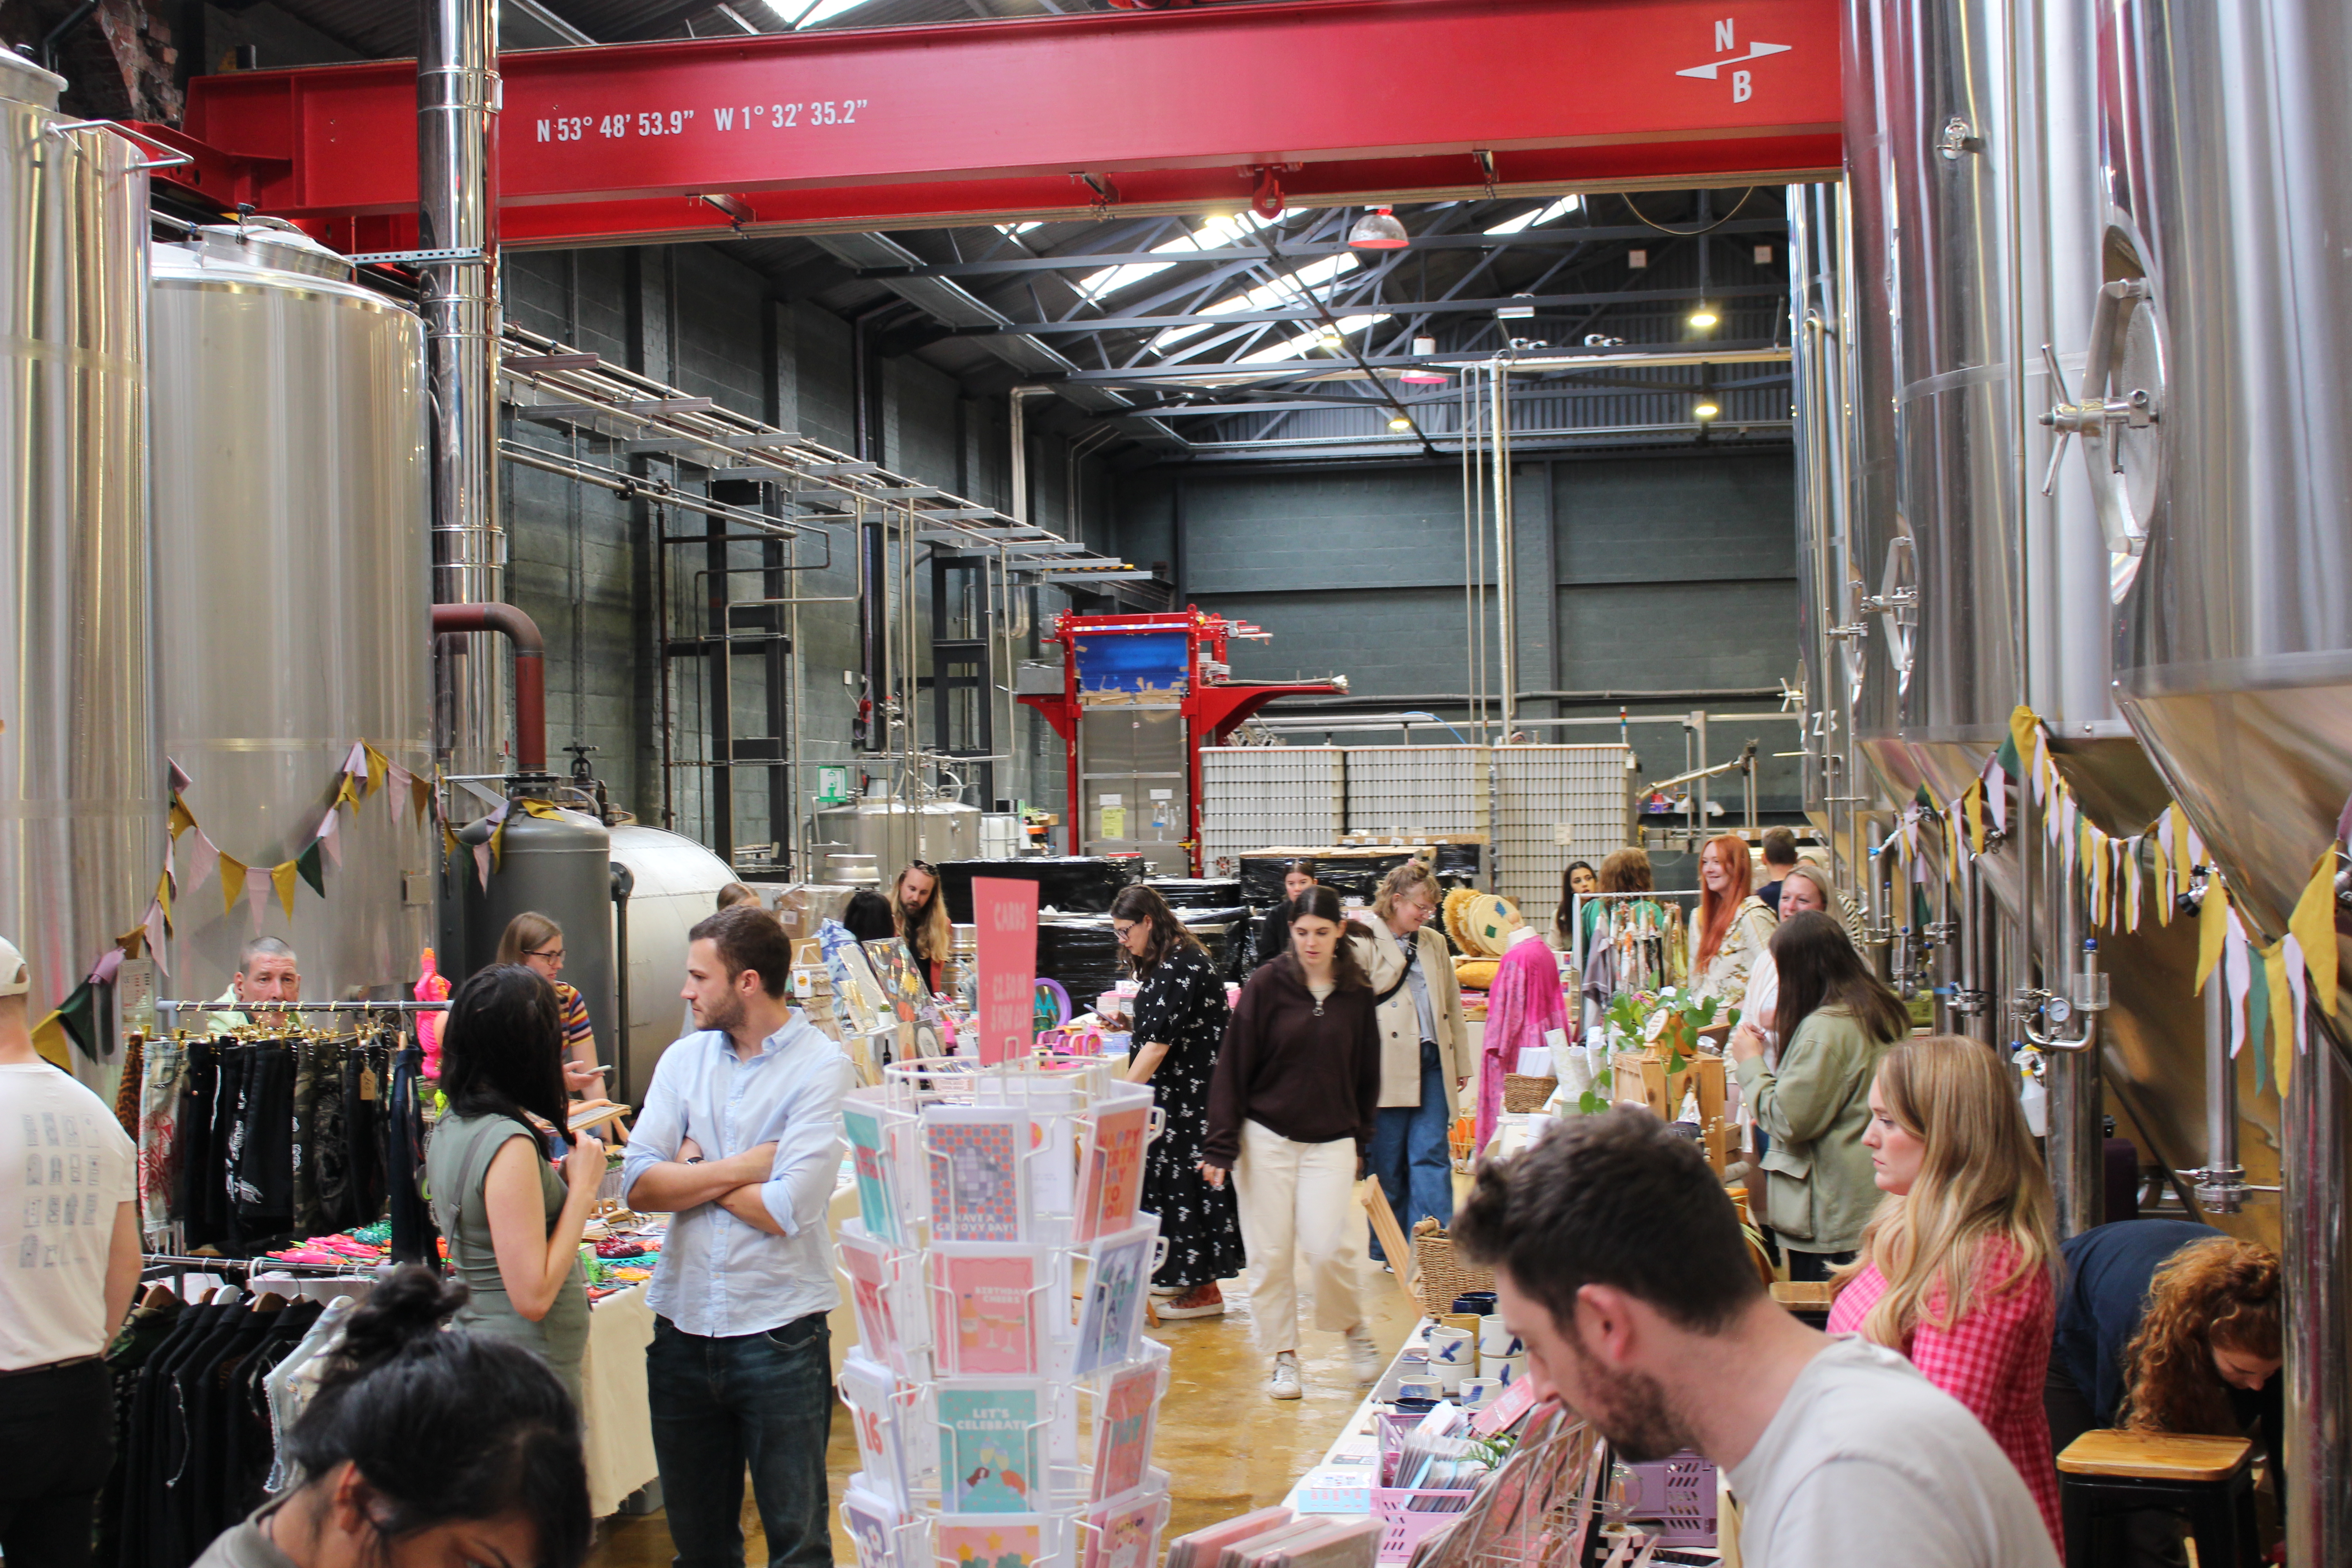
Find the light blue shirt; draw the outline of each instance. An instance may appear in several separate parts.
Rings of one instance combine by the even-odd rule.
[[[1420,961],[1419,936],[1417,932],[1394,937],[1404,958],[1407,976],[1416,1004],[1423,1044],[1435,1044],[1436,1031],[1434,1012],[1426,977]]]
[[[828,1312],[839,1302],[827,1215],[842,1163],[841,1104],[855,1081],[855,1068],[839,1047],[796,1012],[749,1060],[740,1059],[728,1034],[704,1030],[681,1038],[664,1052],[631,1135],[624,1163],[624,1192],[632,1191],[649,1167],[677,1158],[681,1140],[691,1138],[707,1159],[726,1158],[772,1140],[778,1146],[761,1197],[784,1235],[769,1235],[711,1202],[674,1214],[647,1295],[648,1306],[685,1332],[706,1337],[738,1337],[772,1330],[814,1312]]]

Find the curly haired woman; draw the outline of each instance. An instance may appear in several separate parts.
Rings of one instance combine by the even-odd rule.
[[[2085,1430],[2119,1426],[2141,1431],[2214,1435],[2237,1434],[2259,1417],[2283,1498],[2282,1274],[2277,1255],[2260,1244],[2238,1240],[2203,1225],[2167,1220],[2135,1220],[2095,1227],[2065,1242],[2061,1250],[2068,1282],[2061,1297],[2044,1400],[2057,1452]]]

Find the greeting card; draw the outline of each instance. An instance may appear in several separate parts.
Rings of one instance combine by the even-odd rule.
[[[1045,1387],[1035,1382],[940,1386],[936,1394],[940,1445],[941,1509],[953,1513],[1016,1513],[1031,1511],[1038,1507],[1045,1481],[1041,1432],[1046,1415]]]
[[[929,1254],[934,1328],[933,1342],[938,1369],[944,1375],[1034,1375],[1040,1372],[1034,1297],[1042,1281],[1043,1259],[1035,1251],[940,1242]]]
[[[1112,1376],[1097,1410],[1091,1500],[1099,1502],[1120,1496],[1142,1486],[1147,1470],[1157,1410],[1161,1365],[1155,1361]]]
[[[1083,1243],[1122,1231],[1133,1226],[1139,1204],[1150,1110],[1148,1105],[1105,1112],[1095,1118],[1088,1141],[1074,1221],[1073,1241]]]
[[[922,1133],[930,1189],[932,1240],[1017,1241],[1024,1237],[1026,1205],[1024,1155],[1030,1145],[1032,1131],[1028,1113],[1018,1108],[934,1105],[922,1111]]]
[[[868,1234],[893,1246],[906,1246],[906,1235],[900,1215],[896,1167],[881,1121],[875,1112],[846,1102],[843,1110],[845,1131],[850,1143],[862,1218]]]
[[[1133,1359],[1137,1352],[1157,1238],[1157,1221],[1147,1216],[1147,1222],[1115,1239],[1098,1242],[1094,1248],[1072,1371],[1079,1376]]]

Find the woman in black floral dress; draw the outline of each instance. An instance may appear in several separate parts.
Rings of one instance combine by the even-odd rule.
[[[1160,1236],[1167,1243],[1167,1261],[1154,1277],[1155,1291],[1174,1293],[1158,1308],[1160,1318],[1208,1317],[1224,1311],[1219,1279],[1241,1275],[1246,1260],[1233,1187],[1211,1187],[1200,1174],[1210,1084],[1229,1016],[1223,984],[1203,950],[1154,889],[1138,883],[1120,891],[1110,909],[1113,930],[1141,983],[1134,1005],[1129,1081],[1151,1084],[1165,1118],[1164,1131],[1148,1150],[1141,1207],[1159,1215]]]

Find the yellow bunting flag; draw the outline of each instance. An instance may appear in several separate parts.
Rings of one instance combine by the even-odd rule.
[[[169,835],[174,841],[184,833],[196,826],[195,819],[175,795],[170,805],[167,820]]]
[[[1968,823],[1969,846],[1974,854],[1980,856],[1985,852],[1986,835],[1985,823],[1986,787],[1980,779],[1962,796],[1962,804]]]
[[[2295,1010],[2287,971],[2286,942],[2283,939],[2261,952],[2270,995],[2269,1022],[2273,1039],[2273,1073],[2284,1099],[2292,1075],[2295,1042],[2304,1022]]]
[[[287,918],[290,920],[293,914],[294,892],[299,875],[298,862],[289,860],[270,868],[268,873]]]
[[[2332,845],[2319,858],[2313,876],[2301,895],[2290,917],[2287,930],[2296,938],[2314,984],[2314,995],[2324,1016],[2334,1017],[2338,1005],[2338,957],[2335,929],[2336,895],[2334,886],[2337,852]]]
[[[218,873],[224,901],[224,917],[233,917],[238,903],[246,895],[247,868],[244,864],[224,852],[218,858]]]
[[[71,1071],[70,1041],[58,1012],[53,1011],[32,1028],[31,1038],[38,1055],[52,1065],[61,1069]]]
[[[372,744],[363,744],[366,767],[365,796],[371,797],[382,788],[387,778],[390,765],[387,758]]]
[[[421,819],[429,813],[433,804],[435,786],[433,781],[421,775],[412,774],[410,784],[412,802],[415,812]]]
[[[2199,954],[2195,989],[2200,994],[2221,956],[2227,937],[2229,900],[2226,886],[2217,874],[2207,879],[2205,895],[2200,915]]]

